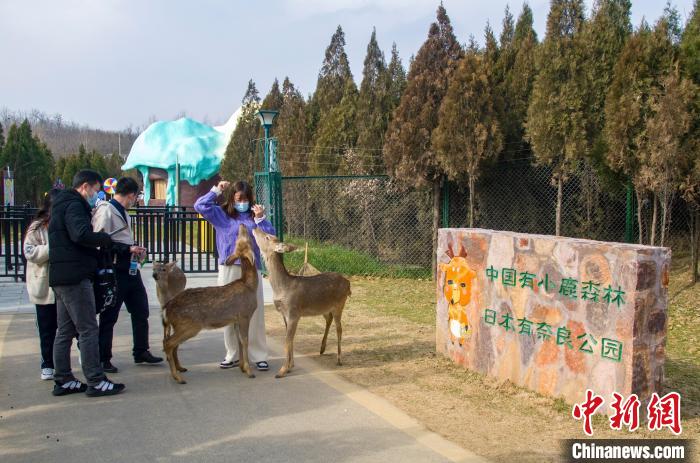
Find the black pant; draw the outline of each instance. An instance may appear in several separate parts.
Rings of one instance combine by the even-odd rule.
[[[57,327],[57,307],[55,303],[54,304],[42,305],[37,304],[36,309],[37,325],[39,333],[41,354],[42,357],[41,368],[54,368],[53,355],[53,347],[56,335]]]
[[[113,329],[117,321],[122,303],[126,304],[127,310],[131,316],[133,339],[133,355],[136,357],[149,350],[148,334],[149,330],[148,320],[149,310],[147,294],[141,278],[140,271],[136,276],[129,275],[127,271],[117,271],[116,275],[117,285],[117,299],[115,308],[106,310],[100,314],[99,331],[100,358],[101,362],[111,361],[112,355]]]

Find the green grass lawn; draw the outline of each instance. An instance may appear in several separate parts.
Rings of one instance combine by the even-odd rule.
[[[431,273],[429,268],[384,263],[372,255],[359,251],[352,250],[335,244],[309,241],[308,262],[321,272],[332,271],[350,275],[407,278],[416,279],[431,278]],[[297,272],[303,264],[304,258],[304,248],[306,241],[290,237],[284,240],[299,247],[299,251],[285,254],[285,264],[291,272]]]

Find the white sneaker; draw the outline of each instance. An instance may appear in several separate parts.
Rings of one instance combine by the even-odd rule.
[[[54,378],[54,369],[50,368],[43,368],[41,371],[41,379],[44,380],[53,380]]]

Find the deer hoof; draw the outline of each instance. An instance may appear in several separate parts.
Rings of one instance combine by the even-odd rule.
[[[256,375],[252,373],[249,373],[248,376],[248,378],[252,379],[256,377]]]
[[[180,372],[187,372],[188,370],[189,369],[182,367],[180,367],[176,369]]]
[[[175,381],[179,384],[186,384],[186,381],[184,379],[180,378],[175,378]]]
[[[341,360],[338,360],[337,362],[337,366],[342,366],[342,364]]]
[[[285,377],[287,375],[287,371],[280,370],[275,376],[275,378],[279,379]]]

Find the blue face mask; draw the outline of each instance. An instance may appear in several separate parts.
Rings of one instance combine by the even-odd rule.
[[[98,199],[98,193],[94,191],[93,195],[88,198],[88,203],[91,208],[94,208]]]
[[[249,202],[236,202],[234,208],[240,213],[247,212],[249,209]]]

